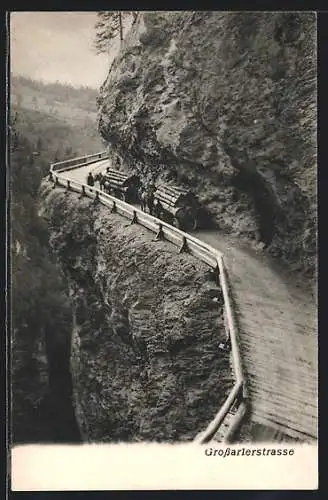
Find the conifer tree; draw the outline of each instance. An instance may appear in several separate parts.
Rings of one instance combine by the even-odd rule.
[[[120,37],[120,41],[122,41],[124,37],[124,20],[132,15],[133,19],[133,25],[136,21],[138,13],[134,11],[99,11],[97,14],[97,20],[95,26],[96,36],[94,42],[94,46],[98,54],[108,52],[111,46],[112,41],[118,36]]]

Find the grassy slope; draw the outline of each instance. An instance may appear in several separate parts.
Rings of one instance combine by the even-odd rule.
[[[76,89],[67,85],[55,84],[44,84],[21,77],[11,77],[11,117],[18,113],[19,129],[34,146],[37,151],[42,150],[48,161],[60,160],[66,157],[91,153],[104,149],[96,125],[96,104],[97,90],[86,88]]]

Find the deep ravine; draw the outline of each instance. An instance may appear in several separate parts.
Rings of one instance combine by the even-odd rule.
[[[73,405],[84,442],[132,442],[149,441],[164,442],[190,442],[212,419],[233,385],[228,353],[219,350],[219,345],[225,338],[222,293],[208,267],[189,254],[179,254],[174,246],[165,241],[154,241],[154,235],[140,226],[131,225],[129,221],[86,198],[82,199],[75,193],[66,194],[61,188],[53,189],[49,183],[44,185],[42,196],[44,214],[49,224],[51,248],[67,281],[74,312],[71,366],[73,385]]]

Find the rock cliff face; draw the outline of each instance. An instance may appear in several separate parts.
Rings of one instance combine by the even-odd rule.
[[[99,95],[99,131],[108,144],[114,160],[118,156],[127,169],[137,169],[144,179],[173,181],[193,189],[214,217],[220,229],[262,244],[274,255],[312,276],[315,265],[316,240],[316,20],[313,13],[152,12],[141,15],[124,42],[122,49],[112,65]]]
[[[110,214],[108,209],[87,199],[78,199],[78,195],[65,193],[46,184],[43,188],[43,215],[49,222],[51,247],[68,282],[74,311],[71,367],[73,382],[75,411],[83,439],[90,442],[131,441],[163,441],[190,440],[207,425],[223,402],[232,385],[228,355],[219,350],[218,346],[225,336],[223,320],[223,300],[220,288],[215,284],[207,266],[187,254],[178,254],[177,249],[167,242],[155,241],[153,234],[115,214]]]

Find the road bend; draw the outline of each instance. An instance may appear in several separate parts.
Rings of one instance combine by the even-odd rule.
[[[238,241],[223,235],[218,231],[198,231],[192,234],[223,253],[230,281],[238,325],[240,348],[246,376],[251,410],[248,420],[253,440],[275,439],[279,436],[287,436],[296,441],[309,442],[317,438],[318,405],[317,340],[317,312],[313,296],[295,284],[291,275],[279,270],[264,257],[240,245]],[[90,170],[93,174],[105,170],[108,163],[108,159],[67,172],[70,177],[81,182],[86,182],[86,178]]]

